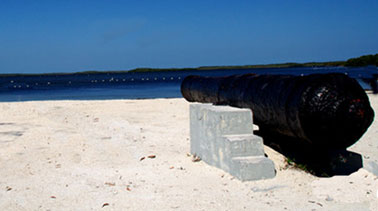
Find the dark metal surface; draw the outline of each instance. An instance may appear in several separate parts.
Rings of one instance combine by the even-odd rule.
[[[190,102],[212,103],[219,105],[228,105],[241,108],[250,108],[253,112],[254,123],[259,125],[261,131],[270,132],[300,139],[310,144],[323,147],[337,149],[345,148],[353,144],[363,135],[374,119],[374,113],[370,105],[369,100],[365,92],[356,81],[343,74],[331,73],[333,74],[316,74],[304,76],[274,75],[260,75],[250,74],[216,78],[193,76],[186,77],[182,83],[181,90],[183,97]]]

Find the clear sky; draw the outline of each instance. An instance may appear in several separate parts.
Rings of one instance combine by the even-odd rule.
[[[137,1],[99,0],[0,0],[0,73],[74,72],[88,70],[124,70],[140,67],[191,67],[215,65],[234,65],[343,60],[361,55],[378,53],[378,0],[263,0],[259,1],[251,0],[142,0]]]

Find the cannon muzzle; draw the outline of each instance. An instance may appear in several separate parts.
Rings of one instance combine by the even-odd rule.
[[[315,74],[304,76],[278,75],[261,75],[251,74],[222,77],[213,77],[189,76],[184,79],[181,86],[181,91],[184,98],[190,102],[212,103],[216,105],[228,105],[241,108],[248,108],[252,110],[254,122],[263,131],[296,138],[305,141],[309,144],[325,147],[329,149],[343,149],[355,143],[366,131],[374,119],[374,112],[370,105],[368,97],[357,81],[343,74],[333,73],[329,74]]]

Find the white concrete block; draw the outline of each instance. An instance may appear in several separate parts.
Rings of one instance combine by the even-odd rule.
[[[241,180],[254,180],[274,177],[275,173],[273,162],[264,157],[263,142],[261,138],[253,134],[253,123],[251,110],[235,108],[228,106],[214,106],[210,104],[190,104],[190,125],[191,147],[191,153],[199,157],[205,162],[209,164],[220,168],[228,172]]]
[[[230,173],[237,178],[243,181],[258,180],[272,178],[275,176],[275,172],[274,165],[273,161],[272,161],[266,157],[262,156],[249,156],[247,157],[236,157],[232,159],[233,161],[232,169]]]
[[[363,165],[366,170],[377,176],[378,176],[378,164],[376,162],[372,161],[368,161],[364,160],[363,163],[364,161]]]
[[[263,141],[261,137],[251,134],[243,134],[239,135],[226,135],[222,136],[225,144],[225,148],[230,150],[230,157],[251,156],[264,156],[264,152]]]

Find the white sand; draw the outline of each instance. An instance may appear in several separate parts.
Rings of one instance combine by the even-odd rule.
[[[221,170],[207,165],[203,162],[194,162],[186,155],[189,151],[188,104],[184,99],[160,99],[154,100],[71,101],[59,101],[0,103],[0,210],[185,210],[378,210],[378,178],[363,168],[349,176],[337,176],[330,178],[318,178],[296,169],[284,168],[284,157],[266,147],[266,152],[276,165],[277,174],[274,179],[250,182],[241,182]],[[376,119],[374,124],[359,142],[350,148],[373,160],[378,157],[378,123]],[[370,96],[377,115],[378,115],[378,96]],[[147,158],[153,154],[156,158]]]

